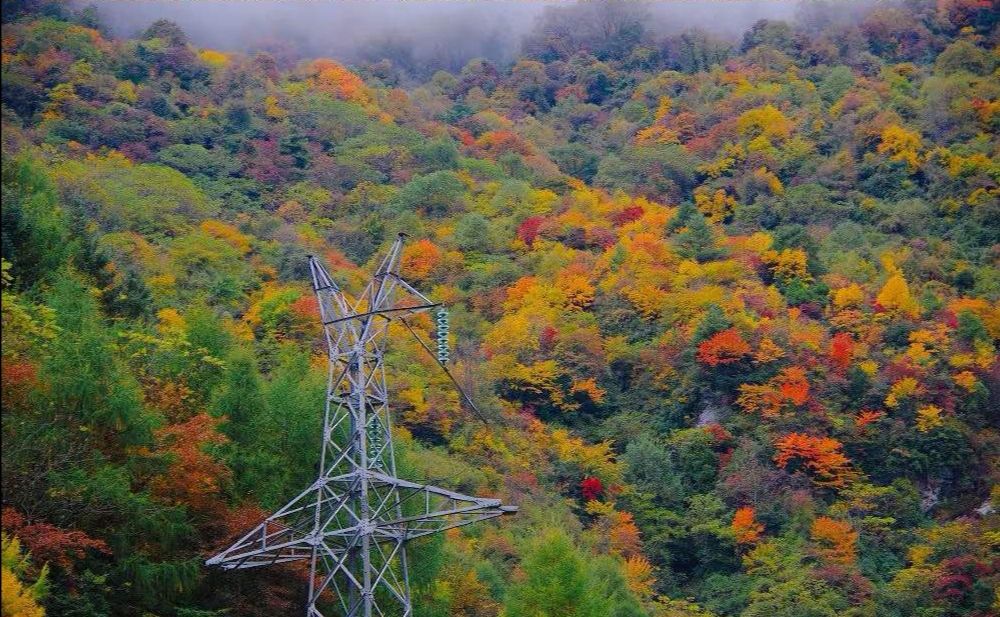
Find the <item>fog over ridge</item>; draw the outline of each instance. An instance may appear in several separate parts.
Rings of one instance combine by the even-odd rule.
[[[133,37],[158,19],[168,19],[180,25],[196,45],[230,51],[277,50],[295,58],[327,56],[350,62],[372,58],[378,46],[408,47],[415,63],[427,62],[453,69],[478,56],[506,63],[518,55],[523,37],[532,31],[547,7],[564,7],[573,4],[564,0],[424,0],[407,2],[396,0],[267,0],[244,2],[236,0],[144,1],[105,0],[73,1],[74,7],[96,6],[103,21],[115,36]],[[668,0],[644,3],[652,18],[646,28],[660,36],[696,27],[733,40],[758,19],[793,19],[799,4],[785,0]]]

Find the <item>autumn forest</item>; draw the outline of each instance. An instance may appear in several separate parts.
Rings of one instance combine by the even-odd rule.
[[[987,617],[1000,614],[1000,15],[992,0],[804,1],[788,19],[759,19],[737,34],[656,28],[652,5],[614,0],[557,3],[540,10],[509,59],[470,57],[455,62],[417,62],[405,45],[383,42],[350,59],[309,56],[288,44],[235,49],[208,47],[173,21],[154,17],[128,35],[110,28],[101,9],[47,0],[3,0],[2,58],[2,617],[263,617],[303,615],[307,572],[291,564],[229,573],[203,563],[315,480],[327,377],[326,354],[307,256],[316,255],[343,289],[358,293],[398,232],[406,232],[401,274],[448,309],[451,371],[479,408],[475,414],[431,356],[394,321],[386,358],[398,475],[515,504],[519,513],[412,541],[408,555],[415,617]],[[432,314],[410,321],[425,340],[437,337]]]

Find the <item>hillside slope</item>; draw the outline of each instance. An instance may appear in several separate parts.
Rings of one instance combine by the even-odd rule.
[[[455,372],[491,421],[467,414],[447,379],[403,330],[390,348],[390,386],[404,475],[519,504],[521,513],[420,544],[413,550],[414,594],[419,616],[987,616],[1000,609],[998,422],[1000,403],[1000,79],[996,14],[988,2],[944,0],[879,6],[852,22],[818,6],[798,23],[759,22],[735,46],[698,31],[657,40],[644,30],[640,10],[610,2],[607,15],[572,6],[546,13],[512,67],[471,60],[462,71],[413,85],[390,58],[351,69],[329,58],[284,65],[265,53],[248,56],[198,48],[171,22],[156,22],[138,39],[110,39],[88,13],[66,14],[55,4],[5,17],[3,43],[3,463],[4,597],[58,615],[298,615],[305,575],[292,567],[244,574],[208,571],[201,561],[313,480],[326,369],[305,255],[321,255],[343,287],[356,291],[398,230],[411,234],[402,263],[407,276],[449,307]]]

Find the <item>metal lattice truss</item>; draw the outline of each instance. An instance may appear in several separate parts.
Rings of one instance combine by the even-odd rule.
[[[329,355],[329,374],[319,478],[309,487],[227,549],[205,562],[226,569],[241,569],[307,560],[310,566],[307,617],[324,617],[317,606],[320,601],[344,617],[408,616],[412,615],[405,546],[409,540],[516,511],[516,507],[502,505],[500,500],[470,496],[396,478],[383,353],[391,322],[438,306],[398,276],[403,237],[401,233],[362,294],[353,302],[339,289],[320,262],[311,257],[309,262]]]

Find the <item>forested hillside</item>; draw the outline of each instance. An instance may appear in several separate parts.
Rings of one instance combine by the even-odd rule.
[[[73,12],[56,2],[5,3],[2,48],[2,363],[3,615],[180,617],[300,615],[306,574],[292,565],[237,573],[208,570],[202,561],[314,481],[327,368],[306,256],[320,255],[338,282],[356,293],[398,232],[408,232],[404,275],[450,310],[453,369],[489,421],[471,415],[444,374],[404,331],[391,342],[389,381],[401,475],[518,504],[518,515],[464,528],[410,547],[414,599],[419,617],[986,617],[1000,612],[1000,361],[1000,61],[997,8],[990,0],[908,0],[841,15],[836,2],[807,5],[796,22],[760,21],[735,42],[699,30],[663,36],[649,30],[643,5],[615,2],[563,6],[545,12],[510,67],[477,60],[421,82],[392,51],[362,65],[200,48],[171,22],[157,21],[135,39],[113,38],[93,11]],[[432,338],[430,317],[415,324]]]

